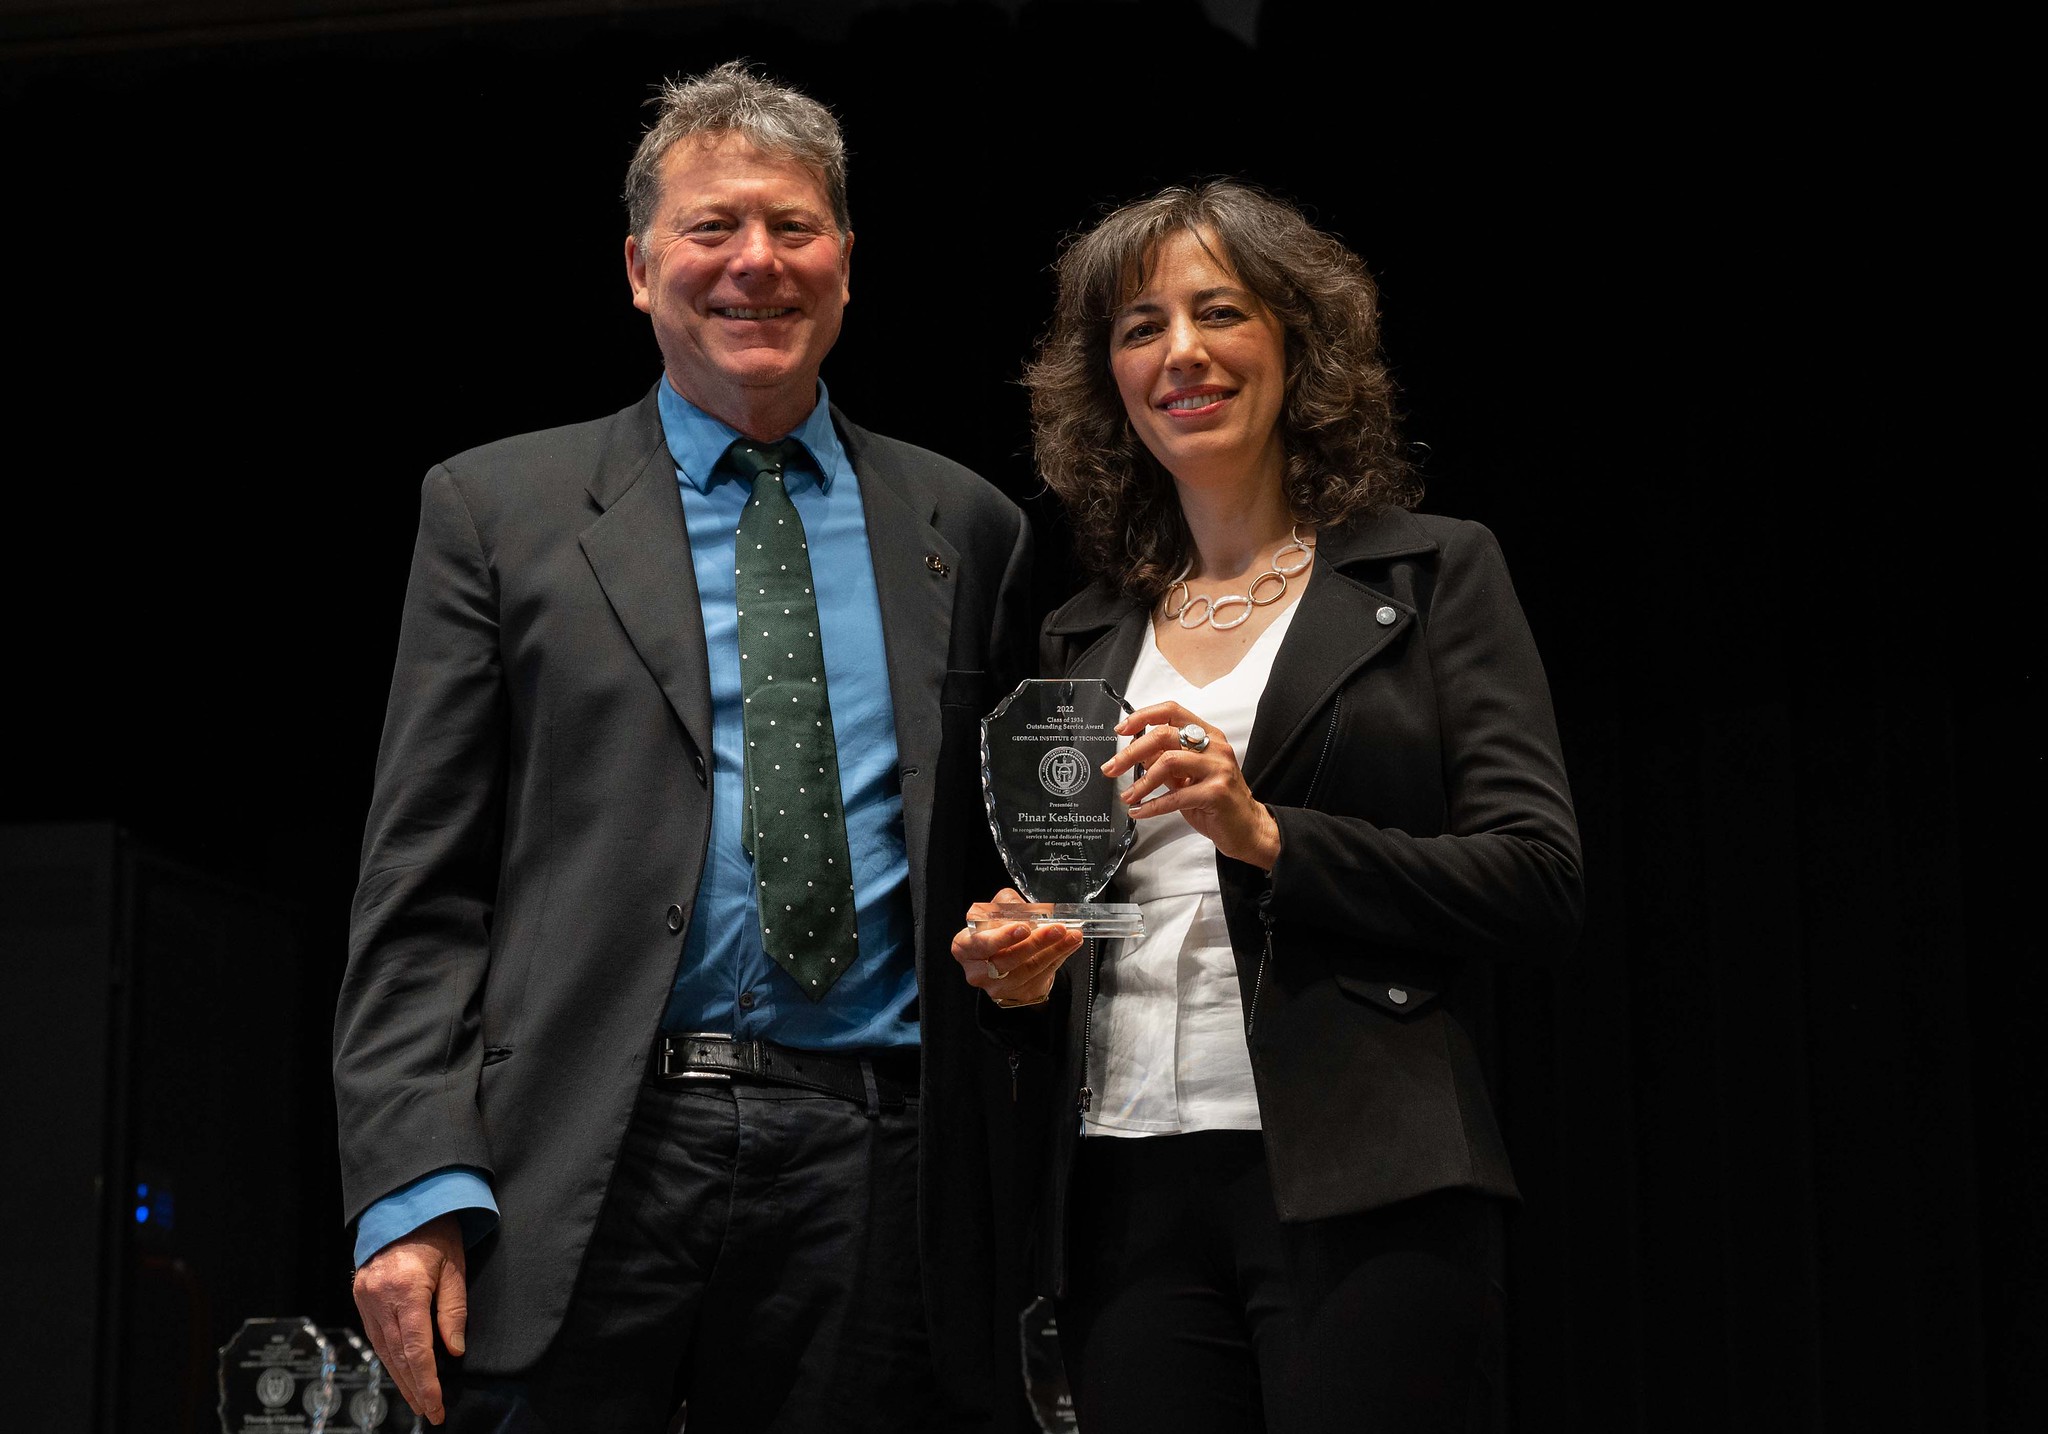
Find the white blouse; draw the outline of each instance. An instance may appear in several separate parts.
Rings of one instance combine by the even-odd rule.
[[[1095,1096],[1082,1124],[1085,1135],[1133,1137],[1211,1129],[1257,1130],[1260,1122],[1245,1032],[1238,976],[1222,906],[1214,846],[1177,812],[1138,821],[1135,841],[1115,881],[1118,896],[1141,906],[1147,935],[1133,943],[1107,942],[1098,971],[1086,1076]],[[1151,623],[1124,693],[1133,707],[1174,700],[1223,733],[1240,758],[1249,748],[1258,703],[1298,602],[1288,606],[1228,673],[1203,686],[1187,681],[1159,651]]]

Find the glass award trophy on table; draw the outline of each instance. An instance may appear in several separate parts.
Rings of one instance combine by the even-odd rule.
[[[224,1434],[323,1434],[332,1427],[327,1415],[334,1406],[335,1349],[327,1337],[306,1318],[248,1319],[221,1350],[219,1370],[221,1423]]]
[[[1135,903],[1096,902],[1126,855],[1134,835],[1133,818],[1119,796],[1119,783],[1099,769],[1122,745],[1115,728],[1131,708],[1104,680],[1090,679],[1026,679],[982,721],[982,778],[988,816],[997,847],[1023,903],[978,902],[968,911],[969,924],[977,930],[1018,921],[1069,926],[1092,938],[1142,936],[1143,920]]]

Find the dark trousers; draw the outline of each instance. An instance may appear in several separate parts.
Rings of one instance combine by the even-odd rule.
[[[739,1079],[651,1084],[643,1089],[561,1332],[538,1366],[518,1379],[451,1381],[450,1429],[480,1434],[660,1434],[681,1426],[693,1434],[751,1434],[755,1431],[902,1431],[920,1428],[930,1383],[917,1245],[917,1105],[914,1099],[875,1114],[836,1096]]]
[[[1449,1190],[1362,1215],[1283,1225],[1275,1212],[1259,1133],[1204,1132],[1137,1139],[1082,1139],[1069,1208],[1076,1211],[1068,1262],[1069,1296],[1056,1306],[1060,1341],[1083,1434],[1352,1431],[1475,1431],[1493,1427],[1504,1311],[1497,1277],[1499,1210],[1489,1198]]]

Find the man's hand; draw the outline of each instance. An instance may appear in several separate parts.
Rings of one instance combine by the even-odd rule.
[[[464,1246],[457,1216],[446,1213],[379,1251],[356,1272],[353,1290],[366,1334],[406,1403],[433,1425],[443,1423],[445,1413],[434,1353],[433,1333],[435,1324],[452,1356],[464,1354],[467,1304]]]

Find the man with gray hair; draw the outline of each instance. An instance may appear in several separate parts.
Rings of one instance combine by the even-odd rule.
[[[819,376],[851,292],[844,145],[827,109],[734,63],[669,86],[626,178],[631,301],[651,318],[665,373],[644,398],[609,419],[507,439],[454,457],[428,473],[354,910],[335,1056],[346,1214],[356,1228],[356,1302],[398,1390],[430,1420],[470,1428],[629,1431],[722,1431],[997,1427],[1016,1405],[1015,1308],[998,1307],[991,1125],[1014,1099],[1014,1076],[946,953],[965,906],[1000,883],[978,796],[978,719],[1027,663],[1029,531],[1016,507],[958,464],[857,427],[830,404]]]

